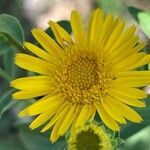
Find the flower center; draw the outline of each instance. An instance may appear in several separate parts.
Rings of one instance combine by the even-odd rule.
[[[105,132],[100,126],[97,126],[93,124],[88,124],[90,125],[85,125],[79,128],[78,128],[73,132],[72,132],[68,141],[68,150],[108,150],[112,149],[112,147],[110,139]]]
[[[67,83],[69,83],[74,89],[87,90],[91,88],[92,86],[97,84],[99,79],[98,74],[98,65],[95,59],[91,57],[87,57],[81,56],[78,59],[73,62],[68,67],[68,78]]]
[[[88,131],[83,131],[79,134],[77,136],[76,149],[79,150],[93,150],[91,149],[96,150],[100,150],[101,148],[100,144],[101,142],[99,136],[93,132],[93,131],[89,129]]]
[[[107,90],[110,88],[112,79],[110,68],[110,64],[109,66],[104,59],[97,54],[93,53],[84,52],[82,53],[74,53],[73,55],[69,54],[66,54],[63,59],[58,64],[57,68],[55,68],[55,74],[54,72],[55,77],[56,89],[57,87],[59,93],[64,97],[64,99],[71,103],[76,104],[90,104],[96,101],[100,101],[102,97],[103,96],[107,95]]]

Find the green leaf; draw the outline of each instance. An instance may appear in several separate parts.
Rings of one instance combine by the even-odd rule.
[[[150,12],[142,12],[138,13],[138,15],[139,23],[142,29],[146,35],[150,38]]]
[[[9,47],[11,47],[11,43],[2,35],[0,33],[0,56],[6,54],[7,52],[13,50]]]
[[[0,76],[8,82],[10,82],[15,75],[15,71],[16,65],[14,63],[14,54],[15,56],[14,48],[10,42],[2,35],[0,33],[0,55],[2,56],[1,59],[4,62],[1,64],[1,65],[2,68],[1,67],[0,70]],[[3,64],[5,65],[3,66],[2,64]],[[3,68],[5,69],[1,69]]]
[[[66,142],[64,138],[61,138],[56,142],[52,144],[49,140],[49,133],[48,135],[38,132],[40,131],[34,130],[36,131],[32,131],[26,126],[21,126],[19,132],[20,130],[20,138],[21,140],[24,144],[27,149],[28,150],[65,150],[66,148]]]
[[[2,114],[12,107],[16,102],[16,101],[11,100],[11,95],[14,91],[14,89],[11,89],[6,92],[3,93],[5,94],[0,95],[0,119],[2,115]]]
[[[8,75],[6,71],[1,68],[0,69],[0,77],[1,77],[7,81],[8,82],[10,82],[12,79],[10,75]]]
[[[124,145],[121,149],[122,150],[149,150],[150,148],[150,140],[149,142],[150,138],[150,126],[147,127],[143,129],[139,132],[138,132],[132,136],[127,139],[125,144]]]
[[[4,115],[3,118],[0,118],[0,150],[26,150],[23,144],[19,138],[17,131],[14,125],[15,119],[14,113],[11,112],[13,111],[10,111]]]
[[[3,15],[0,15],[0,33],[4,35],[12,44],[20,50],[24,49],[23,48],[22,44],[24,40],[24,34],[21,26],[18,20],[14,17],[10,15],[5,14],[1,14]]]
[[[138,8],[132,7],[128,7],[128,10],[133,17],[138,23],[139,21],[138,14],[144,10]]]
[[[97,0],[97,5],[103,10],[104,10],[105,13],[109,13],[110,12],[116,15],[120,15],[126,11],[126,7],[125,3],[121,0]]]
[[[132,15],[129,13],[128,8],[126,4],[123,0],[96,0],[96,7],[98,7],[104,11],[105,13],[106,14],[111,13],[115,16],[119,16],[126,21],[132,22],[133,25],[133,23],[136,24],[136,22]]]
[[[4,55],[4,60],[5,70],[8,74],[9,75],[10,75],[13,80],[15,77],[16,66],[14,62],[15,54],[14,50],[13,49],[9,51],[5,54]]]
[[[10,134],[12,135],[0,137],[0,150],[27,150],[20,141],[16,134]]]
[[[2,62],[0,68],[0,77],[1,77],[6,81],[9,83],[10,81],[20,74],[24,75],[23,72],[25,73],[25,71],[16,66],[14,62],[15,54],[15,49],[5,37],[5,39],[0,38],[0,52],[1,58],[0,58]]]

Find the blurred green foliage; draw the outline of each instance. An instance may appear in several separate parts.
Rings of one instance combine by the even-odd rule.
[[[38,130],[32,131],[27,127],[28,120],[32,119],[28,117],[25,121],[18,118],[17,111],[29,104],[22,101],[22,105],[17,101],[13,101],[11,98],[11,94],[15,91],[9,87],[9,82],[13,79],[29,73],[16,67],[13,62],[14,60],[14,56],[19,50],[22,51],[23,47],[24,35],[28,40],[31,37],[24,33],[31,32],[27,29],[29,29],[31,25],[30,23],[28,27],[28,20],[26,23],[26,17],[21,17],[25,15],[23,15],[21,5],[22,7],[22,1],[14,0],[0,0],[0,13],[7,13],[12,15],[5,15],[7,14],[0,15],[0,84],[0,146],[0,150],[59,150],[63,150],[67,149],[66,141],[64,137],[54,144],[50,143],[49,138],[50,133],[40,134]],[[129,123],[126,125],[124,125],[120,133],[120,137],[127,141],[119,150],[149,150],[150,148],[150,116],[149,118],[150,110],[150,96],[145,100],[147,104],[147,107],[142,109],[136,109],[142,116],[144,120],[141,124],[137,124]],[[128,14],[134,18],[140,26],[144,33],[150,38],[150,13],[140,9],[132,7],[127,7],[122,0],[96,0],[95,6],[103,9],[106,13],[111,12],[117,15],[121,15]],[[58,23],[66,30],[71,34],[71,29],[69,21],[59,21]],[[54,36],[50,28],[46,32],[54,38]],[[20,23],[17,18],[22,21]],[[147,67],[143,68],[147,70]],[[23,32],[24,27],[25,31]],[[22,25],[24,26],[22,29]]]
[[[26,102],[21,102],[24,103],[20,108],[19,103],[20,102],[14,101],[11,98],[11,94],[15,91],[9,87],[9,82],[17,76],[24,75],[28,72],[23,71],[23,70],[19,72],[17,67],[14,64],[14,57],[15,53],[23,50],[24,35],[23,30],[19,22],[15,17],[8,15],[1,15],[0,18],[0,34],[1,32],[0,41],[1,45],[0,46],[1,52],[2,52],[0,56],[4,57],[3,58],[3,62],[2,65],[0,69],[0,74],[1,76],[4,80],[4,84],[2,84],[6,86],[6,89],[3,89],[3,93],[0,94],[0,146],[0,150],[5,150],[9,149],[16,150],[34,150],[32,149],[41,150],[49,150],[50,148],[56,150],[62,150],[66,149],[67,145],[65,139],[66,138],[60,138],[57,143],[54,144],[50,143],[49,139],[49,135],[45,134],[40,134],[40,132],[38,131],[33,131],[31,132],[27,125],[22,122],[21,123],[17,125],[18,118],[15,109],[11,107],[14,106],[20,109],[23,107],[27,106],[29,104]],[[57,22],[65,29],[70,33],[71,33],[71,27],[69,21],[63,21]],[[52,36],[53,36],[52,31],[49,29],[47,32]],[[6,123],[9,126],[5,126]]]
[[[150,38],[150,12],[142,12],[138,13],[139,24],[146,35]]]
[[[141,11],[142,13],[142,10],[138,8],[132,7],[128,7],[128,10],[130,13],[138,23],[139,21],[139,19],[137,13],[138,15]]]
[[[34,25],[34,21],[33,23],[24,13],[23,6],[23,1],[25,0],[0,0],[0,14],[8,14],[16,17],[20,21],[23,28],[25,32],[24,33],[26,38],[28,39],[32,39],[30,32],[30,31]]]
[[[125,3],[121,0],[96,0],[96,8],[97,6],[103,9],[105,13],[109,13],[110,12],[114,14],[115,15],[121,15],[125,10],[126,12],[126,7]]]
[[[128,138],[126,139],[126,143],[123,145],[121,149],[124,150],[149,150],[150,148],[150,125],[144,128],[138,132],[137,132]]]

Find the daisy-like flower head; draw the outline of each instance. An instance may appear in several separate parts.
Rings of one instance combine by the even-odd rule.
[[[81,127],[77,128],[74,133],[73,131],[68,141],[68,150],[112,150],[112,147],[111,140],[105,131],[99,126],[95,125],[93,123],[88,125],[84,125]]]
[[[52,142],[56,141],[58,137],[63,135],[69,128],[73,129],[83,125],[86,122],[93,119],[97,111],[99,115],[106,126],[115,131],[120,130],[120,124],[125,124],[127,120],[138,123],[142,122],[142,118],[129,106],[144,107],[145,103],[141,100],[147,97],[147,95],[140,87],[150,84],[150,71],[140,71],[138,68],[150,62],[150,56],[141,50],[145,46],[144,42],[139,43],[139,37],[134,33],[137,27],[133,26],[124,28],[125,22],[118,17],[116,18],[109,14],[104,17],[102,10],[98,9],[91,13],[88,26],[84,29],[81,17],[77,11],[72,11],[70,20],[74,39],[61,27],[55,22],[49,20],[49,24],[56,38],[56,42],[48,35],[39,28],[33,29],[32,33],[35,38],[43,48],[37,47],[37,46],[27,42],[24,44],[26,48],[34,54],[34,56],[21,53],[16,55],[15,62],[21,68],[37,73],[37,76],[26,77],[17,79],[11,82],[12,86],[19,90],[19,91],[13,94],[13,98],[18,99],[28,99],[36,97],[42,97],[21,112],[19,116],[36,116],[36,119],[31,123],[30,128],[34,129],[44,124],[43,132],[52,128],[52,130],[50,138]]]

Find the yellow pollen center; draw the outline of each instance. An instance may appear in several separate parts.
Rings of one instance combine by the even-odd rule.
[[[95,59],[89,57],[83,58],[84,57],[79,57],[77,60],[70,65],[68,67],[68,78],[67,83],[69,83],[74,89],[87,90],[91,88],[92,86],[97,84],[98,82],[98,67],[97,63]]]
[[[71,103],[76,104],[90,104],[96,101],[100,101],[101,100],[103,96],[107,95],[107,90],[110,88],[111,84],[112,78],[110,70],[110,67],[99,55],[86,53],[80,53],[78,54],[70,55],[65,56],[63,60],[59,63],[57,68],[55,68],[54,78],[55,78],[56,87],[61,96],[63,96],[65,100]]]

